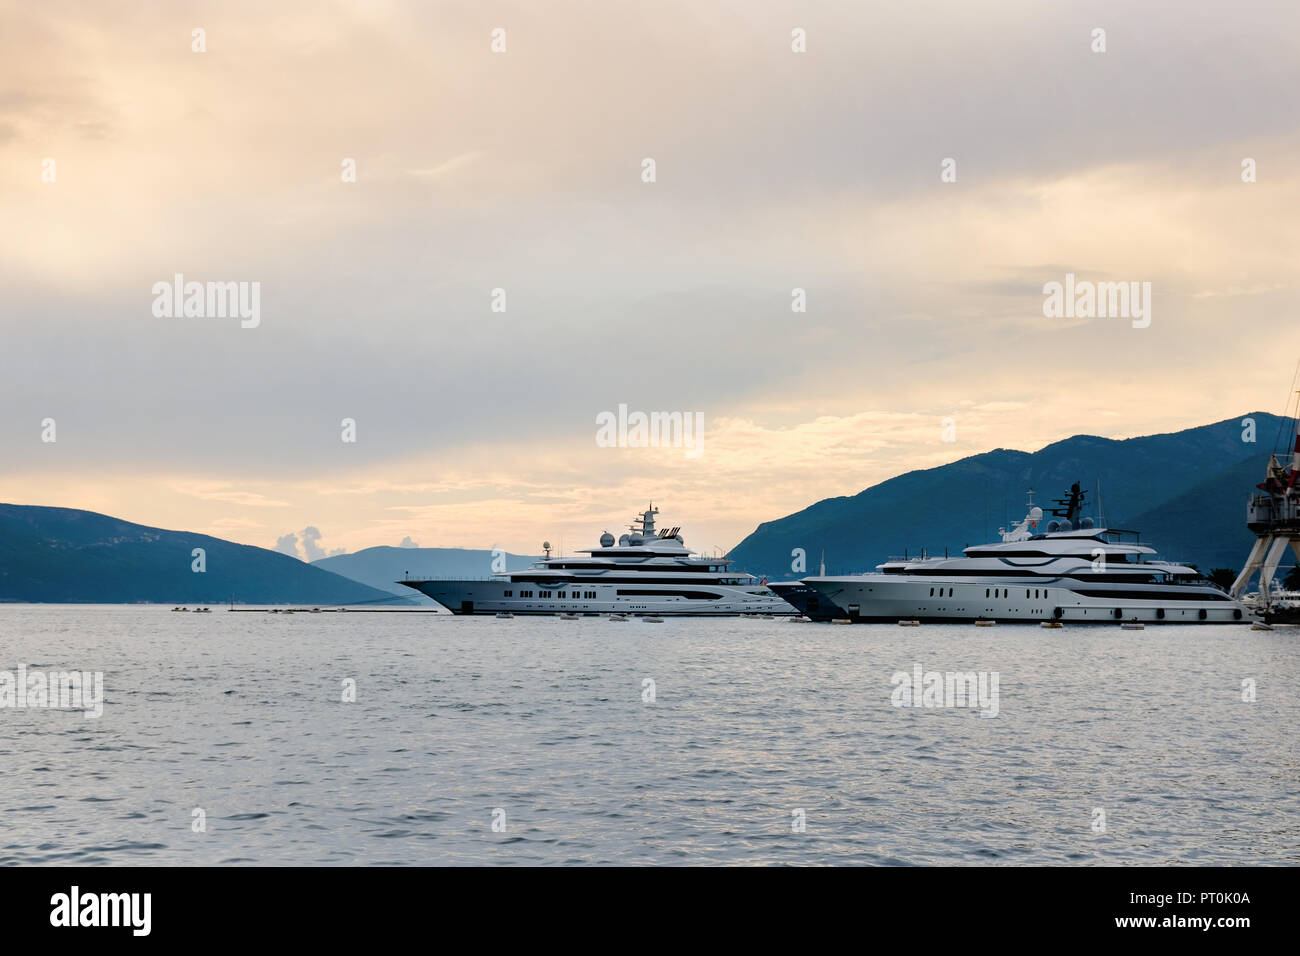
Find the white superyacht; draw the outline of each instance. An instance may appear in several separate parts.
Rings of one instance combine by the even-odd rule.
[[[745,614],[793,614],[792,607],[751,574],[731,570],[729,560],[692,554],[685,545],[678,526],[655,531],[656,508],[651,504],[616,542],[611,533],[603,533],[597,548],[579,550],[574,557],[551,557],[549,544],[543,546],[547,556],[527,570],[497,573],[490,578],[474,580],[405,579],[397,582],[422,592],[457,615],[482,614],[574,615],[609,614],[636,616],[735,616]]]
[[[1067,496],[1058,500],[1045,523],[1043,509],[1030,504],[1026,516],[1009,531],[1000,528],[1002,541],[965,548],[962,557],[893,561],[880,566],[877,574],[807,577],[802,580],[836,605],[844,618],[858,622],[937,621],[1027,621],[1183,623],[1249,623],[1248,609],[1190,567],[1155,559],[1156,550],[1137,541],[1137,532],[1095,527],[1092,519],[1080,516],[1085,494],[1075,482]]]

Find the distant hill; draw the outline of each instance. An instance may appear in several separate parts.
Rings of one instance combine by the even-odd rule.
[[[436,548],[406,548],[387,546],[376,546],[350,554],[326,557],[312,562],[314,566],[388,592],[432,606],[437,606],[433,600],[407,587],[393,583],[408,573],[413,577],[461,577],[465,578],[488,577],[492,573],[493,551],[487,550]],[[506,553],[504,570],[523,570],[540,558]]]
[[[962,547],[996,539],[997,530],[1024,517],[1027,488],[1034,488],[1036,505],[1046,506],[1077,480],[1089,494],[1089,515],[1096,516],[1098,478],[1107,524],[1136,530],[1165,556],[1197,565],[1201,569],[1242,566],[1254,537],[1245,527],[1245,501],[1261,478],[1280,429],[1288,452],[1290,423],[1272,414],[1255,412],[1256,443],[1243,443],[1242,416],[1174,433],[1119,440],[1080,435],[1052,444],[1034,453],[999,449],[934,468],[910,472],[865,489],[856,495],[822,500],[799,512],[760,525],[729,554],[738,567],[776,579],[791,578],[791,550],[806,550],[808,573],[816,574],[819,554],[824,548],[828,574],[867,571],[892,556],[928,549],[930,554],[959,553]]]
[[[0,602],[219,604],[231,601],[253,604],[403,604],[391,595],[280,553],[199,534],[151,528],[93,512],[62,508],[0,504]],[[192,570],[194,548],[205,549],[206,570],[200,574]]]

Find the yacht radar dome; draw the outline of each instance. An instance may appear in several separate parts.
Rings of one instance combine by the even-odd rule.
[[[600,545],[604,548],[609,548],[614,546],[615,542],[614,536],[607,531],[600,536]]]

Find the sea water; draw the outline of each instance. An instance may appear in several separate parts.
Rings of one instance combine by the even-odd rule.
[[[1172,625],[1127,632],[1116,626],[821,625],[776,619],[667,619],[663,622],[474,617],[402,612],[182,613],[155,606],[0,605],[0,672],[102,674],[102,713],[29,701],[0,707],[0,863],[109,864],[1293,864],[1300,858],[1299,629]]]

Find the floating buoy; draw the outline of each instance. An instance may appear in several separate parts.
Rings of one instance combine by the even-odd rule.
[[[560,615],[561,620],[579,620],[579,615],[569,612],[567,612]]]
[[[853,622],[849,619],[839,618],[830,620],[832,624],[841,625],[851,625]]]
[[[913,619],[903,619],[898,622],[899,626],[908,626],[915,627],[920,626],[920,621]]]
[[[495,615],[496,618],[503,619],[512,619],[514,616],[511,612],[497,612]]]
[[[1059,621],[1044,621],[1039,625],[1044,628],[1063,628],[1064,625]]]
[[[997,621],[984,619],[978,619],[974,622],[977,627],[988,627],[995,626],[996,622]]]
[[[612,614],[608,619],[609,621],[616,622],[627,622],[627,617],[623,615],[617,614]]]
[[[645,616],[640,619],[646,623],[663,623],[664,621],[663,617],[651,616]]]
[[[1122,629],[1129,630],[1144,630],[1144,624],[1140,622],[1131,621],[1129,622],[1123,622],[1121,625]]]

